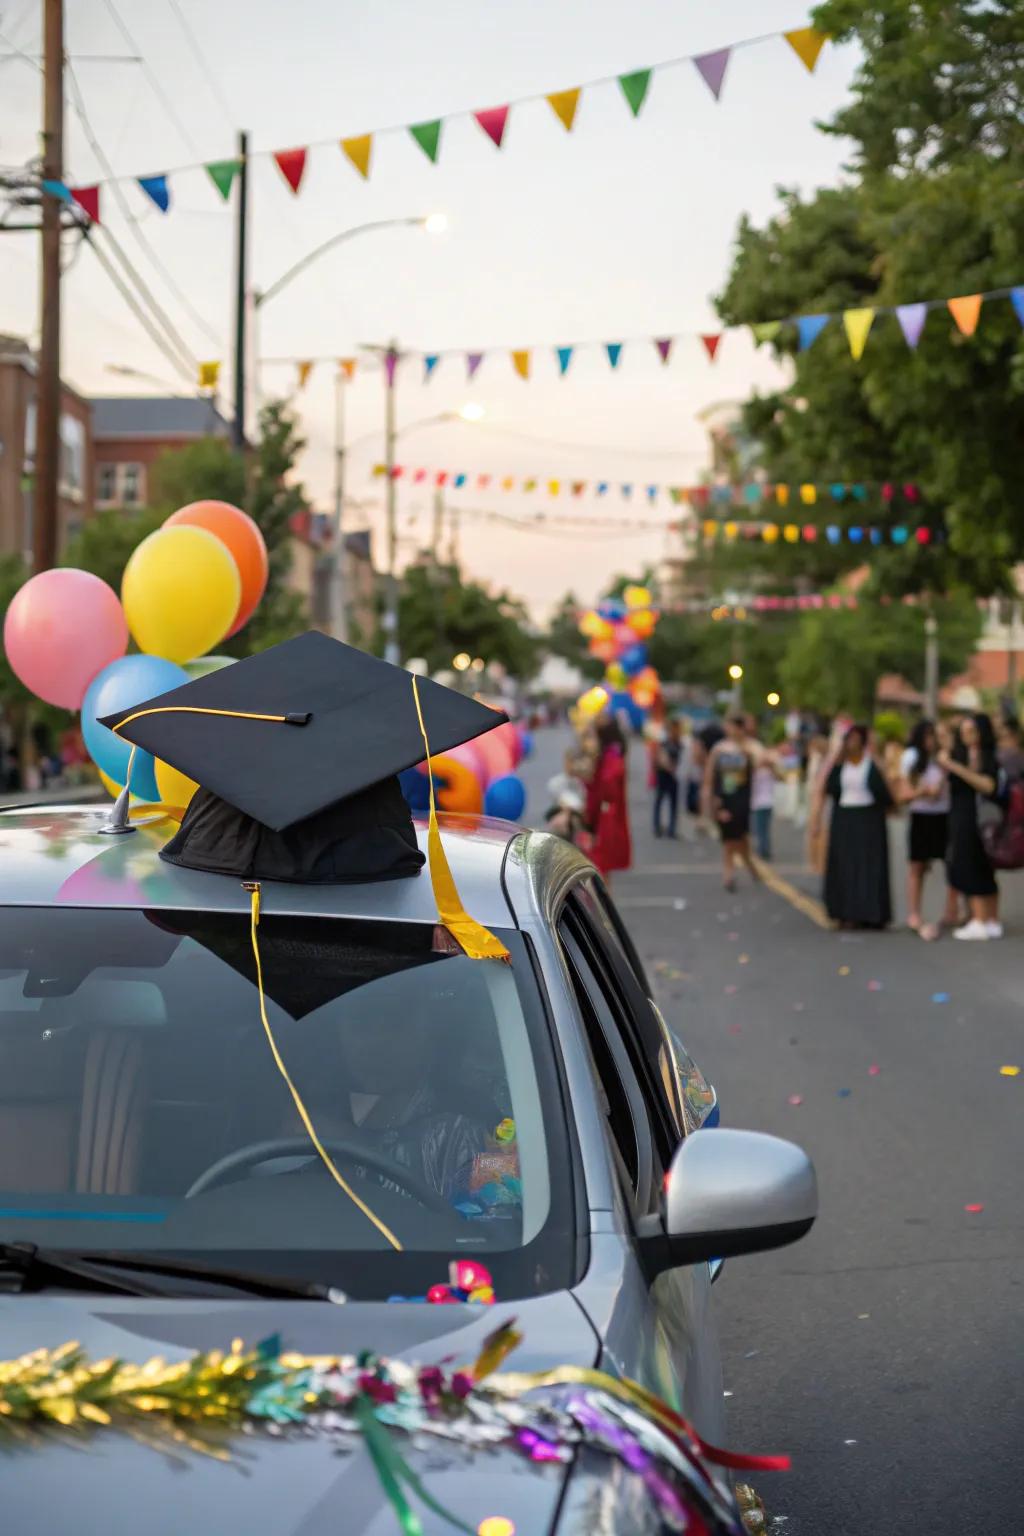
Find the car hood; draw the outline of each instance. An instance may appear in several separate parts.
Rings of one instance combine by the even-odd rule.
[[[344,1453],[329,1437],[295,1433],[236,1435],[227,1462],[171,1446],[164,1454],[116,1431],[101,1430],[82,1438],[52,1435],[12,1448],[0,1441],[5,1529],[13,1532],[46,1531],[49,1536],[101,1536],[138,1529],[148,1536],[178,1536],[187,1531],[225,1536],[400,1536],[398,1522],[363,1447]],[[599,1348],[593,1328],[573,1298],[564,1292],[507,1305],[490,1307],[279,1302],[184,1301],[102,1297],[16,1296],[0,1300],[0,1361],[75,1339],[91,1357],[119,1356],[140,1363],[155,1355],[179,1359],[194,1351],[228,1347],[235,1336],[252,1345],[273,1332],[281,1335],[283,1348],[310,1354],[355,1353],[362,1349],[428,1363],[473,1361],[486,1334],[514,1314],[525,1338],[509,1364],[517,1370],[540,1370],[563,1364],[594,1366]],[[473,1531],[487,1515],[505,1515],[519,1532],[542,1536],[551,1529],[566,1473],[562,1466],[534,1466],[511,1450],[469,1452],[437,1442],[417,1451],[407,1440],[401,1447],[432,1496]],[[425,1536],[450,1536],[452,1527],[416,1502]]]

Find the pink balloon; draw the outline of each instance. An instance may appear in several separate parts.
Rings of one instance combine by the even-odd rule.
[[[513,752],[507,740],[501,736],[501,727],[498,727],[475,739],[474,744],[484,759],[488,773],[488,782],[511,773],[514,769]]]
[[[513,755],[513,765],[517,766],[523,755],[520,734],[513,722],[506,722],[498,727],[497,731],[508,744]]]
[[[105,582],[91,573],[73,568],[56,568],[35,575],[19,589],[8,608],[4,623],[4,650],[13,671],[26,688],[46,702],[70,710],[79,709],[88,686],[103,668],[126,653],[129,632],[119,598]]]
[[[461,763],[472,771],[480,784],[481,791],[485,789],[490,778],[485,758],[479,750],[475,740],[452,748],[444,755]]]

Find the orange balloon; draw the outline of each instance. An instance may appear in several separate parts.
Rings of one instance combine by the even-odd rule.
[[[231,636],[239,631],[250,618],[261,600],[268,579],[268,554],[262,534],[253,519],[236,507],[220,501],[211,500],[192,503],[171,514],[165,521],[164,527],[180,524],[204,528],[222,541],[237,564],[241,581],[241,595],[238,609],[227,635]]]

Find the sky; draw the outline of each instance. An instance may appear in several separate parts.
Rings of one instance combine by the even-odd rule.
[[[411,350],[494,349],[470,384],[460,359],[444,359],[427,386],[414,357],[397,374],[398,461],[428,469],[597,482],[692,484],[707,463],[706,410],[773,386],[782,375],[744,332],[727,334],[712,365],[696,335],[719,330],[711,299],[725,281],[740,215],[764,222],[782,185],[809,190],[841,179],[844,145],[814,129],[843,102],[857,61],[853,49],[826,46],[812,77],[778,36],[734,54],[717,104],[690,63],[658,72],[636,121],[614,82],[584,90],[571,135],[542,100],[513,108],[500,153],[470,118],[446,124],[436,166],[401,132],[376,139],[370,181],[363,181],[337,148],[337,139],[556,90],[808,23],[799,0],[632,0],[291,0],[78,0],[66,10],[73,78],[94,138],[118,176],[146,175],[232,156],[239,126],[252,135],[250,282],[263,289],[322,241],[363,222],[444,212],[449,227],[442,236],[407,227],[366,234],[327,254],[261,309],[257,350],[262,359],[345,356],[392,338]],[[640,571],[672,546],[664,531],[576,528],[539,534],[470,516],[471,511],[526,516],[542,510],[670,522],[670,503],[539,496],[496,489],[457,493],[459,555],[470,574],[522,596],[539,619],[568,588],[590,601],[615,571]],[[172,210],[165,216],[132,184],[123,189],[129,220],[104,188],[103,216],[197,359],[224,359],[222,392],[230,388],[235,221],[200,168],[171,177]],[[192,387],[156,349],[88,248],[81,249],[64,279],[64,376],[87,393],[161,392],[109,370],[130,367],[187,393]],[[371,472],[383,455],[384,400],[381,373],[366,365],[346,391],[347,527],[372,526],[379,561],[384,555],[381,483]],[[329,511],[333,500],[334,368],[322,363],[294,399],[308,444],[300,470],[315,504]],[[18,166],[36,152],[40,117],[40,75],[21,58],[0,61],[0,166]],[[30,236],[0,236],[0,332],[34,336],[38,325],[36,245]],[[41,0],[0,0],[0,48],[39,52]],[[614,373],[600,348],[582,350],[559,378],[553,347],[687,332],[663,367],[652,344],[627,346]],[[399,483],[401,560],[430,538],[430,494],[423,486]],[[72,101],[67,108],[67,180],[86,185],[103,173]],[[265,152],[316,142],[297,198]],[[296,391],[295,365],[263,362],[258,379],[266,396]],[[482,421],[421,424],[470,403],[484,409]],[[530,381],[516,377],[507,349],[535,347]],[[146,64],[75,61],[76,55],[141,54]]]

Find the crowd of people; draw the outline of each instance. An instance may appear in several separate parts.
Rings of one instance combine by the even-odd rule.
[[[716,831],[721,843],[723,886],[732,892],[741,871],[760,879],[760,862],[772,860],[773,813],[780,801],[807,831],[806,858],[823,879],[823,901],[829,917],[839,926],[883,929],[893,920],[889,856],[890,823],[897,814],[906,818],[908,927],[930,942],[947,929],[960,941],[1002,938],[997,870],[1024,866],[1024,753],[1019,722],[1007,717],[996,730],[988,714],[963,714],[948,722],[918,721],[905,747],[897,741],[881,742],[870,727],[839,718],[829,729],[795,714],[787,718],[784,740],[775,746],[761,741],[753,718],[739,710],[700,725],[682,717],[651,722],[645,734],[654,837],[690,839]],[[632,850],[627,799],[627,740],[617,720],[607,716],[580,734],[554,782],[548,826],[585,850],[606,877],[631,866]],[[930,872],[937,865],[945,871],[942,916],[926,921],[922,901]]]

